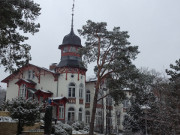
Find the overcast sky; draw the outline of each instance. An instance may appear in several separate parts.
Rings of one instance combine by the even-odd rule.
[[[147,67],[150,69],[155,69],[160,72],[164,72],[165,68],[169,68],[169,64],[180,58],[180,0],[75,0],[74,30],[76,35],[78,35],[77,29],[80,29],[89,19],[96,22],[107,22],[109,30],[116,26],[120,26],[121,30],[128,31],[130,36],[129,42],[133,45],[138,45],[140,53],[134,63],[135,63],[137,67]],[[31,45],[32,49],[31,50],[32,59],[31,63],[39,66],[48,68],[51,63],[59,63],[61,54],[58,47],[62,42],[64,36],[70,32],[71,18],[72,0],[34,0],[35,2],[40,4],[41,8],[42,8],[41,13],[37,20],[41,25],[40,32],[35,34],[34,36],[28,35],[30,39],[26,42]],[[0,80],[1,80],[8,76],[8,73],[4,73],[3,67],[0,67]],[[91,76],[93,67],[91,64],[88,69],[87,76]],[[2,83],[0,83],[1,86],[5,88],[7,86]],[[84,41],[81,36],[82,45]]]

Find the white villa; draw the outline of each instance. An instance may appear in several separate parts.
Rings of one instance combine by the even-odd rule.
[[[86,72],[87,70],[82,63],[82,58],[78,53],[78,49],[82,47],[81,40],[78,36],[74,34],[73,28],[72,26],[70,33],[64,37],[61,45],[58,46],[61,51],[61,61],[58,63],[54,63],[50,65],[49,69],[44,68],[31,64],[26,65],[21,68],[17,71],[2,80],[2,82],[7,83],[7,93],[6,98],[10,100],[13,98],[20,97],[28,98],[31,97],[46,105],[50,103],[53,107],[53,117],[65,123],[71,124],[75,121],[83,121],[88,124],[90,121],[92,107],[94,95],[94,88],[96,81],[95,79],[91,78],[86,79]],[[127,103],[125,100],[124,104],[114,107],[114,103],[111,97],[106,97],[98,102],[96,115],[95,126],[95,130],[102,133],[112,131],[123,130],[122,122],[124,114],[126,113]],[[105,81],[103,87],[100,91],[99,95],[104,94],[107,92],[105,85]],[[130,96],[132,92],[127,91],[128,96]]]

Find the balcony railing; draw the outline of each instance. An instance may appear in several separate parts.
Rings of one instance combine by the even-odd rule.
[[[76,98],[68,98],[68,102],[72,104],[76,104]]]

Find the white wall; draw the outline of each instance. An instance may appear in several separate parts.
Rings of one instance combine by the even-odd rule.
[[[15,84],[18,80],[19,79],[14,79],[9,81],[9,86],[7,87],[6,100],[12,100],[14,98],[18,97],[19,86]]]
[[[74,77],[73,78],[71,77],[72,73],[68,73],[67,76],[67,81],[66,78],[66,73],[62,73],[64,74],[61,74],[58,80],[58,96],[64,96],[68,98],[68,88],[70,83],[74,83],[75,85],[75,90],[76,104],[67,103],[66,106],[66,114],[65,119],[67,122],[68,118],[68,110],[71,106],[72,107],[75,109],[75,120],[78,120],[78,116],[79,108],[82,108],[83,115],[82,119],[84,122],[85,110],[85,76],[80,74],[79,77],[79,81],[78,78],[78,74],[73,73]],[[79,86],[82,82],[83,86],[83,99],[82,97],[83,101],[83,104],[79,104]],[[82,75],[82,79],[81,77]]]

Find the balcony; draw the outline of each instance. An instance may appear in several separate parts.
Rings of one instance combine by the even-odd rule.
[[[76,104],[76,98],[68,98],[68,103],[72,104]]]
[[[79,104],[83,104],[83,99],[79,99]]]
[[[90,108],[90,103],[85,103],[85,108]]]

